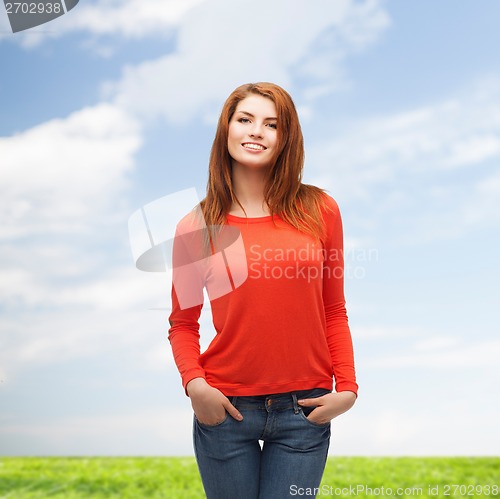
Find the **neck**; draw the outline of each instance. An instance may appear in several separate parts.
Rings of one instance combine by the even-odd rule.
[[[266,170],[259,168],[252,168],[244,167],[234,162],[232,168],[232,175],[233,191],[247,213],[248,216],[261,216],[269,213],[268,209],[264,202],[264,191],[266,179]],[[242,212],[240,207],[235,201],[230,211],[235,214]]]

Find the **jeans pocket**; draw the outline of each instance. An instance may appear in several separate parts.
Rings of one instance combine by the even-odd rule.
[[[310,408],[306,408],[309,409],[307,416],[305,413],[303,408],[299,408],[299,413],[300,417],[310,425],[314,427],[321,428],[326,428],[330,426],[331,422],[332,421],[329,421],[325,423],[317,423],[313,421],[308,418],[308,414],[310,414],[314,408],[314,407]]]
[[[225,415],[223,420],[218,422],[215,424],[211,424],[203,423],[197,418],[196,414],[193,413],[194,417],[194,419],[198,425],[204,428],[215,428],[220,426],[224,424],[227,420],[229,416],[228,412],[226,411]]]
[[[309,419],[308,417],[311,413],[317,406],[299,406],[299,413],[302,419],[314,427],[323,428],[330,426],[331,421],[324,423],[317,423]],[[318,388],[303,392],[300,393],[300,399],[311,399],[320,397],[326,394],[331,393],[329,390],[321,388]]]

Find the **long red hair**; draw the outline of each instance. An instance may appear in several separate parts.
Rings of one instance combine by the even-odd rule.
[[[262,82],[242,85],[234,90],[229,96],[223,106],[211,151],[206,196],[199,204],[207,226],[222,226],[234,202],[242,207],[233,190],[232,177],[232,160],[228,151],[228,140],[229,124],[239,102],[252,93],[271,99],[275,105],[277,113],[277,152],[268,171],[264,193],[264,198],[272,215],[278,214],[282,219],[297,229],[319,240],[324,240],[326,228],[322,225],[321,208],[328,209],[323,197],[326,190],[310,185],[301,183],[305,158],[303,137],[296,109],[291,96],[283,89],[274,83]]]

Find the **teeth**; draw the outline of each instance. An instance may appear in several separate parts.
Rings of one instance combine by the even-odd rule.
[[[249,144],[244,144],[244,147],[249,149],[258,150],[262,150],[266,149],[262,146],[261,145],[248,143]]]

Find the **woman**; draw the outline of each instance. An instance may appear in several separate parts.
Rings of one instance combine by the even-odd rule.
[[[190,397],[194,413],[193,435],[196,458],[207,498],[280,499],[319,486],[325,466],[329,444],[331,420],[351,408],[357,396],[352,342],[346,313],[343,286],[343,239],[341,218],[337,204],[323,189],[301,183],[304,158],[303,139],[295,106],[288,93],[273,83],[259,83],[240,86],[230,94],[223,107],[211,153],[206,197],[197,208],[206,226],[196,224],[196,209],[178,224],[178,237],[174,245],[173,286],[169,338],[186,393]],[[206,351],[200,355],[198,320],[201,312],[203,286],[208,288],[216,335]],[[228,250],[237,247],[239,241],[243,249],[240,253]],[[197,262],[195,271],[187,270],[190,262]],[[229,288],[220,284],[224,278],[231,283]],[[197,247],[211,248],[203,254]],[[334,377],[336,391],[332,393]]]

